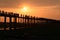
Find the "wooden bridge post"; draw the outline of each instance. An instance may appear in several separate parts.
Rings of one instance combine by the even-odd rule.
[[[16,25],[17,22],[17,18],[16,16],[14,20],[16,21],[14,21],[15,27],[14,25],[14,30],[16,30],[17,25],[16,27],[17,23]]]
[[[25,27],[26,25],[26,14],[25,16]]]
[[[15,31],[18,24],[17,23],[17,19],[19,16],[20,15],[16,13],[15,15],[14,13],[14,29]]]
[[[8,17],[10,18],[10,30],[12,30],[11,27],[12,29],[12,24],[11,26],[12,22],[12,17]]]
[[[25,25],[26,23],[26,17],[25,19]]]
[[[19,16],[18,18],[18,24],[19,22]]]
[[[20,17],[22,18],[22,13]],[[20,18],[21,22],[22,24],[22,20]]]
[[[33,22],[32,21],[33,20],[31,15],[31,25],[31,27]]]
[[[35,15],[34,17],[34,25],[35,23]]]
[[[4,30],[6,30],[6,16],[4,16]]]
[[[23,16],[23,25],[24,23],[24,14]]]
[[[28,28],[29,26],[29,15],[28,17]]]
[[[4,30],[6,30],[6,16],[4,16]],[[0,13],[4,14],[4,11],[3,11]]]

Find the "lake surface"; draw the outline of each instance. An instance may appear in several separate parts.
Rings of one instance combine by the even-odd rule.
[[[17,29],[21,29],[25,27],[19,27],[21,28],[17,27],[16,28]],[[9,26],[8,28],[7,26],[6,30],[10,30]],[[4,30],[4,28],[0,28],[0,30]],[[14,28],[10,28],[13,30],[14,30]]]

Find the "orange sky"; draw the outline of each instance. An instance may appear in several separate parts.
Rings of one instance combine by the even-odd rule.
[[[20,14],[23,13],[21,14],[25,14],[39,17],[49,18],[53,19],[60,20],[60,0],[7,0],[3,1],[5,0],[0,0],[0,9],[3,10],[11,12],[9,11],[14,12],[16,12]],[[25,13],[20,10],[24,7],[28,7],[28,11],[27,9],[28,12],[25,12]]]

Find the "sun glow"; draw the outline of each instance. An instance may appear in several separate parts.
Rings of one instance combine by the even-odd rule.
[[[23,14],[27,14],[31,12],[30,8],[25,6],[26,7],[22,7],[21,10],[22,15]]]
[[[28,7],[23,7],[22,10],[22,12],[28,12],[29,8],[28,10]]]
[[[28,9],[29,8],[25,7],[24,6],[23,11],[27,11]]]

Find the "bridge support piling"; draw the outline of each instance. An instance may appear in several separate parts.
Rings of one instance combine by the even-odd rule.
[[[33,20],[31,15],[31,25],[31,27],[33,22],[32,21]]]
[[[25,19],[25,27],[26,25],[26,17]]]
[[[12,27],[12,17],[10,17],[10,30],[13,30],[11,29]]]
[[[15,19],[14,23],[15,27],[14,25],[14,30],[16,30],[17,25],[16,27],[17,23],[16,25],[17,21],[17,17],[15,17],[14,21]]]
[[[29,26],[29,17],[28,19],[28,28]]]
[[[34,17],[34,26],[35,24],[35,15]]]
[[[4,16],[4,30],[6,30],[6,16]]]
[[[18,24],[19,22],[19,16],[18,18]]]

